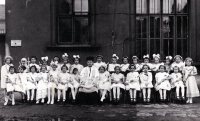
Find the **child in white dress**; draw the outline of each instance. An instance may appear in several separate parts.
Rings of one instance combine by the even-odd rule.
[[[139,74],[136,70],[135,72],[136,68],[135,65],[131,64],[129,67],[130,72],[127,74],[126,83],[126,90],[129,90],[130,96],[130,101],[132,102],[136,102],[136,97],[137,91],[141,90],[140,89]]]
[[[142,70],[143,72],[140,73],[140,79],[141,83],[140,86],[142,90],[143,94],[143,98],[144,102],[150,102],[151,90],[152,87],[153,89],[152,78],[152,74],[153,73],[149,72],[149,68],[150,69],[148,65],[143,65]]]
[[[67,73],[68,67],[65,65],[64,64],[61,68],[61,71],[58,75],[58,88],[57,86],[58,92],[58,98],[57,102],[60,102],[61,91],[62,91],[63,97],[63,102],[65,102],[66,98],[66,92],[68,89],[68,84],[71,77],[69,73]]]
[[[115,72],[115,67],[118,66],[120,67],[120,64],[117,64],[117,62],[119,58],[116,54],[113,54],[112,57],[112,63],[110,64],[108,64],[108,72],[111,74]]]
[[[135,71],[139,72],[141,69],[141,67],[139,63],[138,64],[138,60],[139,60],[137,56],[133,56],[132,59],[132,61],[136,68]]]
[[[166,56],[166,61],[164,65],[165,65],[166,69],[166,70],[169,74],[171,70],[172,59],[172,56]]]
[[[73,55],[73,60],[74,64],[70,66],[72,67],[71,68],[70,73],[72,74],[73,73],[73,69],[76,68],[78,69],[78,73],[80,74],[83,68],[83,65],[79,64],[80,60],[80,56],[78,55]]]
[[[51,68],[52,68],[49,72],[49,76],[48,91],[48,100],[47,104],[54,104],[54,100],[55,88],[57,88],[58,80],[58,74],[59,70],[58,72],[57,68],[58,67],[57,63],[52,61],[51,64]],[[51,97],[52,95],[52,99]]]
[[[167,89],[169,91],[171,88],[171,84],[170,86],[169,80],[170,78],[168,73],[164,71],[166,70],[164,69],[166,69],[164,65],[161,65],[159,68],[159,72],[155,75],[156,81],[155,87],[157,91],[159,91],[161,101],[165,101],[166,99],[166,93]]]
[[[110,75],[108,71],[105,70],[107,69],[103,66],[100,66],[99,69],[99,82],[98,87],[100,91],[101,95],[101,97],[100,101],[103,102],[105,98],[105,96],[108,90],[109,92],[110,90],[111,83],[110,80]]]
[[[103,58],[103,56],[101,55],[100,55],[96,56],[96,58],[97,62],[95,63],[94,64],[94,68],[95,66],[98,70],[100,68],[98,67],[104,66],[107,70],[107,64],[104,62],[102,62]]]
[[[21,61],[20,66],[22,66],[26,67],[26,70],[24,70],[24,73],[28,73],[29,72],[29,68],[27,59],[26,58],[22,58]]]
[[[1,88],[4,89],[4,94],[5,104],[6,102],[9,98],[7,95],[6,86],[6,75],[10,73],[9,70],[10,66],[13,66],[12,62],[13,60],[14,59],[10,56],[6,56],[4,60],[5,63],[6,64],[1,67]]]
[[[44,66],[46,66],[47,70],[45,71],[48,72],[52,69],[50,68],[52,67],[48,66],[48,56],[44,57],[41,57],[43,67]],[[40,69],[41,71],[41,66]]]
[[[195,66],[192,66],[193,61],[192,60],[191,58],[186,58],[185,61],[186,66],[183,71],[183,75],[184,75],[183,79],[186,85],[187,89],[187,94],[186,94],[188,98],[187,103],[193,103],[193,97],[198,97],[200,96],[199,94],[199,90],[197,86],[197,81],[196,83],[195,75],[197,75],[197,70]]]
[[[114,102],[118,102],[120,98],[120,88],[123,89],[125,89],[125,85],[123,84],[124,82],[124,75],[120,73],[121,69],[120,71],[120,66],[117,66],[113,69],[115,69],[115,74],[114,72],[111,76],[111,80],[112,86],[111,84],[111,89],[113,89],[113,94]]]
[[[67,66],[68,70],[67,71],[69,74],[71,69],[71,63],[70,65],[68,55],[69,54],[65,53],[62,55],[63,61],[63,63],[58,67],[61,72],[61,69],[63,65]]]
[[[35,95],[35,91],[37,84],[38,75],[36,65],[35,67],[34,65],[30,67],[30,71],[31,72],[27,73],[27,101],[28,103],[31,99],[31,103],[33,103],[33,100]],[[31,94],[30,96],[30,92],[31,90]]]
[[[38,79],[37,90],[36,101],[37,99],[36,104],[39,104],[40,100],[42,101],[40,102],[44,104],[44,99],[45,99],[47,95],[47,91],[49,79],[49,74],[47,72],[47,68],[44,64],[43,66],[42,64],[40,73],[38,73]]]
[[[185,62],[184,64],[182,57],[180,55],[176,55],[174,58],[174,61],[171,65],[171,69],[172,71],[175,66],[179,67],[180,71],[182,72],[185,66]]]
[[[9,70],[10,73],[6,75],[6,85],[7,95],[12,97],[12,105],[15,105],[14,92],[17,79],[17,74],[15,74],[15,70],[14,66],[11,66],[10,65]],[[4,104],[5,105],[7,105],[8,101],[9,101],[7,97],[6,100]]]
[[[129,68],[130,64],[128,63],[129,59],[128,57],[123,57],[122,60],[123,64],[120,65],[122,75],[123,73],[126,78],[128,71],[129,73]]]
[[[143,57],[143,63],[140,64],[141,67],[139,68],[143,68],[143,65],[148,65],[149,66],[149,70],[147,71],[151,71],[152,67],[152,63],[151,65],[150,60],[149,54],[145,55]]]
[[[172,69],[174,69],[172,74],[170,74],[171,80],[171,88],[176,88],[176,96],[178,100],[180,100],[179,93],[180,87],[181,89],[182,98],[184,101],[185,97],[184,95],[185,93],[185,87],[183,81],[182,75],[179,71],[179,67],[176,66]]]
[[[40,67],[37,63],[36,65],[37,58],[35,56],[31,56],[30,59],[29,69],[31,66],[35,66],[36,67],[38,72],[40,71]]]

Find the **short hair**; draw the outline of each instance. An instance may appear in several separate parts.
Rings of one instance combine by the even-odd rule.
[[[150,58],[145,57],[144,59],[143,57],[143,62],[146,58],[147,59],[150,61]]]
[[[61,71],[65,66],[68,71],[68,67],[65,65],[64,64],[61,68]]]
[[[192,58],[188,57],[185,59],[185,63],[187,61],[191,62],[191,66],[193,63],[193,62]]]
[[[40,69],[41,71],[43,66],[47,71],[47,66],[43,65],[42,64]]]
[[[149,68],[147,69],[151,69],[150,68],[149,66],[145,64],[145,65],[144,64],[142,68],[143,70],[145,66]]]
[[[77,71],[79,70],[76,68],[74,68],[72,72],[74,75],[76,70]]]
[[[130,64],[129,67],[130,70],[132,66],[133,67],[134,67],[135,70],[136,68],[137,67],[133,64]]]
[[[96,59],[100,57],[103,61],[103,56],[102,55],[98,55],[97,54]]]
[[[78,59],[80,63],[81,59],[79,58],[73,58],[73,62],[75,62],[75,59]]]
[[[14,66],[10,66],[9,68],[9,72],[11,69],[14,69],[14,73],[15,71],[15,67]]]
[[[176,67],[178,70],[178,72],[180,72],[180,68],[178,66],[174,66],[173,68],[173,72]]]
[[[21,69],[26,70],[26,67],[24,66],[19,66],[19,70],[21,67]]]
[[[58,58],[58,62],[60,62],[60,58],[58,56],[54,56],[53,60],[54,62],[54,58],[58,57],[56,58]]]
[[[129,58],[126,56],[122,58],[122,62],[125,60],[123,59],[127,59],[128,63],[129,62]]]
[[[160,69],[162,67],[164,67],[164,70],[166,70],[166,67],[164,65],[160,65],[159,68]]]
[[[105,72],[106,70],[107,69],[103,66],[100,66],[98,70],[101,70],[99,69],[103,68]]]
[[[34,68],[37,73],[37,69],[35,65],[34,65],[30,67],[30,71],[31,73],[31,69]]]
[[[37,61],[37,57],[36,56],[32,56],[31,55],[30,60],[33,58],[35,58]]]
[[[121,72],[121,70],[120,66],[115,66],[114,70],[116,70],[118,67]]]

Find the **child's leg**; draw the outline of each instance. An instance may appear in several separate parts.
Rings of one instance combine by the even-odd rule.
[[[27,101],[31,100],[30,99],[30,90],[27,90]]]
[[[4,91],[5,102],[8,102],[8,98],[10,97],[8,97],[6,89]]]
[[[142,88],[143,95],[143,99],[146,100],[146,88],[144,88],[143,90]]]
[[[159,90],[160,98],[161,99],[163,99],[162,89]]]
[[[113,98],[116,99],[116,87],[114,87],[113,90]]]
[[[112,94],[110,89],[109,98],[110,96],[110,101],[112,101]]]
[[[181,92],[183,98],[185,95],[185,87],[183,86],[181,88]]]
[[[163,95],[165,101],[166,98],[166,90],[163,90]]]
[[[51,92],[52,90],[52,94],[51,97],[52,95],[51,104],[55,103],[54,102],[54,98],[55,90],[53,87],[52,89]]]
[[[74,91],[75,97],[76,97],[78,90],[78,88],[75,88]]]
[[[151,94],[151,90],[152,89],[148,88],[148,94],[147,98],[150,99]]]
[[[67,100],[66,99],[66,90],[64,88],[62,91],[63,97],[63,101]]]
[[[103,90],[101,98],[102,103],[103,101],[105,98],[105,97],[107,90]]]
[[[180,87],[178,85],[176,88],[176,93],[178,99],[179,97],[179,91]]]
[[[121,98],[120,97],[120,87],[117,87],[117,99]]]
[[[47,91],[48,95],[48,100],[47,104],[49,104],[51,99],[50,100],[51,97],[50,96],[51,88],[49,88],[47,89],[48,93]]]
[[[33,101],[35,94],[35,90],[33,88],[31,91],[31,101]]]
[[[12,105],[15,105],[15,101],[14,94],[13,92],[11,93],[12,97]]]
[[[134,89],[133,91],[133,93],[134,91],[133,96],[135,100],[137,95],[137,90]]]
[[[132,100],[133,96],[133,90],[131,89],[129,89],[130,97]]]
[[[71,91],[73,100],[75,100],[76,96],[75,98],[75,92],[73,87],[71,87]]]
[[[62,90],[58,89],[58,101],[60,101],[61,91]]]

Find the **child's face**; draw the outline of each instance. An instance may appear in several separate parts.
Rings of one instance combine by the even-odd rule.
[[[26,64],[26,61],[22,60],[24,61],[21,61],[21,64],[24,65]]]
[[[46,67],[42,66],[41,69],[42,72],[46,72]]]
[[[187,59],[186,64],[188,66],[192,65],[191,64],[191,61],[188,61]]]
[[[123,61],[124,64],[127,64],[128,63],[128,59],[126,58],[124,58]]]
[[[105,71],[103,67],[102,66],[99,70],[100,73],[104,73]]]
[[[10,71],[11,74],[15,73],[14,72],[14,68],[11,68]]]
[[[144,63],[149,63],[149,59],[144,59]]]
[[[116,58],[112,58],[112,63],[115,64],[117,63],[117,59]]]
[[[66,73],[67,69],[66,67],[63,67],[62,70],[63,73]]]
[[[64,64],[67,64],[68,62],[67,58],[66,60],[65,58],[63,61]]]
[[[77,58],[75,58],[74,61],[75,64],[79,64],[79,59]]]
[[[87,63],[88,66],[91,67],[93,66],[93,61],[92,60],[88,60]]]
[[[5,60],[6,64],[10,64],[11,62],[11,60],[10,59],[6,59],[6,62]]]
[[[165,69],[162,65],[159,70],[161,71],[159,72],[164,72],[165,70]]]
[[[47,65],[47,61],[43,61],[43,65]]]
[[[168,65],[170,64],[170,60],[168,58],[166,61],[167,66]]]
[[[174,68],[174,73],[178,73],[179,69],[178,68]]]
[[[54,61],[59,61],[59,58],[58,57],[54,57]]]
[[[137,59],[133,59],[133,64],[137,64]]]
[[[75,76],[78,72],[78,70],[74,70],[74,71]]]
[[[135,67],[133,66],[131,66],[130,69],[131,72],[135,71]]]
[[[98,57],[97,60],[97,62],[100,62],[98,63],[102,62],[102,58],[100,57]]]
[[[155,63],[159,63],[159,60],[160,59],[156,58],[154,59]]]
[[[36,59],[35,58],[31,58],[31,63],[36,63]]]
[[[52,68],[54,71],[56,70],[57,66],[53,65]]]
[[[143,69],[144,72],[148,72],[148,66],[144,66]]]
[[[181,60],[179,57],[176,57],[176,61],[178,64]]]
[[[19,68],[19,72],[22,73],[25,71],[21,68]]]
[[[33,73],[36,71],[34,67],[32,67],[31,70],[32,74]]]
[[[120,72],[120,68],[118,66],[116,69],[115,67],[115,72],[118,74]]]

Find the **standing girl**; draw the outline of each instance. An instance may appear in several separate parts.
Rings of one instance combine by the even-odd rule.
[[[1,88],[4,89],[5,102],[5,104],[7,100],[8,102],[9,97],[7,96],[6,87],[6,75],[10,73],[9,70],[10,67],[14,65],[12,64],[13,58],[10,56],[6,56],[4,60],[5,63],[6,64],[1,67]]]
[[[114,102],[119,102],[120,96],[120,88],[123,89],[125,89],[125,85],[123,84],[124,82],[124,75],[120,73],[121,69],[120,71],[120,66],[115,66],[114,70],[115,68],[115,74],[114,72],[111,76],[111,83],[112,81],[111,89],[113,89],[113,94]]]
[[[143,65],[142,70],[144,71],[140,73],[141,88],[143,93],[143,98],[144,102],[150,102],[151,88],[153,88],[152,79],[152,73],[147,70],[149,70],[149,66],[147,65]]]
[[[143,68],[143,65],[148,65],[149,66],[149,70],[147,71],[151,71],[152,67],[152,64],[149,62],[150,60],[149,54],[145,55],[143,57],[143,63],[141,63],[141,67],[139,68]]]
[[[35,91],[37,83],[38,76],[37,71],[36,65],[35,67],[34,65],[30,67],[30,71],[27,75],[27,101],[28,103],[31,99],[31,103],[33,103],[34,95],[35,95]],[[31,91],[31,95],[30,97],[30,93]]]
[[[136,102],[136,95],[138,90],[139,92],[140,88],[139,78],[139,74],[136,70],[135,72],[136,68],[135,65],[131,64],[129,67],[130,72],[128,74],[126,80],[126,90],[129,90],[130,96],[130,101],[132,102]]]
[[[62,56],[63,60],[63,64],[61,64],[61,67],[60,65],[59,70],[61,70],[61,68],[63,65],[67,66],[68,69],[67,70],[68,74],[70,72],[71,68],[71,64],[69,62],[68,54],[66,53],[65,52]]]
[[[37,63],[36,65],[37,58],[35,56],[31,56],[30,59],[29,69],[31,66],[35,66],[37,69],[38,72],[40,69],[40,67]]]
[[[26,58],[22,58],[21,61],[20,66],[23,66],[27,69],[23,71],[26,73],[30,72],[29,71],[28,63]]]
[[[48,66],[48,56],[44,57],[41,57],[43,67],[44,66],[46,66],[47,70],[45,71],[49,72],[51,69],[51,68],[52,67]]]
[[[115,72],[115,67],[118,66],[120,67],[120,64],[117,64],[117,62],[119,58],[116,54],[113,54],[112,57],[112,63],[110,64],[108,64],[108,72],[111,74]]]
[[[103,56],[101,55],[100,55],[96,56],[96,58],[97,62],[95,63],[94,64],[94,68],[95,66],[98,70],[100,68],[98,67],[105,66],[103,67],[107,68],[107,64],[104,62],[102,62],[103,58]]]
[[[139,60],[137,56],[133,56],[132,59],[134,66],[136,67],[135,71],[139,72],[141,69],[140,64],[138,64],[138,60]]]
[[[174,61],[171,65],[171,69],[172,71],[175,66],[179,67],[180,71],[182,72],[185,66],[185,63],[184,65],[183,60],[181,56],[180,55],[176,55],[174,58]]]
[[[44,65],[42,65],[41,68],[41,70],[39,74],[38,75],[38,79],[37,90],[36,101],[37,99],[36,104],[39,104],[40,100],[42,101],[40,102],[44,104],[44,100],[47,94],[47,85],[48,87],[47,83],[48,85],[49,76],[47,72],[47,67]]]
[[[164,69],[166,69],[164,65],[161,65],[159,68],[159,72],[155,75],[156,81],[155,87],[157,91],[158,90],[160,95],[160,99],[161,101],[165,101],[166,99],[166,91],[171,89],[171,84],[170,86],[169,80],[170,78],[168,73],[164,71],[166,70]]]
[[[165,65],[166,69],[167,72],[170,73],[172,61],[172,56],[166,56],[166,61],[164,65]]]
[[[126,78],[128,71],[129,73],[129,66],[130,64],[128,62],[128,57],[123,57],[122,62],[124,63],[120,65],[121,69],[121,71],[124,75]]]
[[[186,66],[183,71],[184,76],[183,79],[186,85],[187,89],[187,94],[186,94],[188,98],[187,103],[193,103],[193,97],[199,97],[199,89],[198,89],[195,77],[196,74],[197,76],[197,70],[195,66],[192,66],[193,61],[192,60],[192,59],[188,57],[188,58],[185,59]]]
[[[79,76],[83,68],[83,65],[79,64],[80,60],[80,56],[78,55],[73,55],[73,60],[74,64],[71,66],[71,70],[70,73],[73,73],[73,69],[75,68],[79,69],[78,70]]]
[[[100,66],[99,69],[99,82],[98,87],[100,91],[101,95],[101,97],[100,101],[103,102],[105,98],[105,96],[108,90],[109,92],[110,90],[110,85],[111,87],[110,79],[110,75],[108,71],[106,71],[106,67],[102,66]]]
[[[57,68],[58,67],[57,63],[52,61],[51,64],[51,68],[52,68],[49,73],[49,77],[48,90],[48,100],[47,104],[54,104],[54,100],[55,88],[57,88],[58,80],[58,74],[59,70],[58,72]],[[53,98],[50,97],[51,95],[52,97]]]

